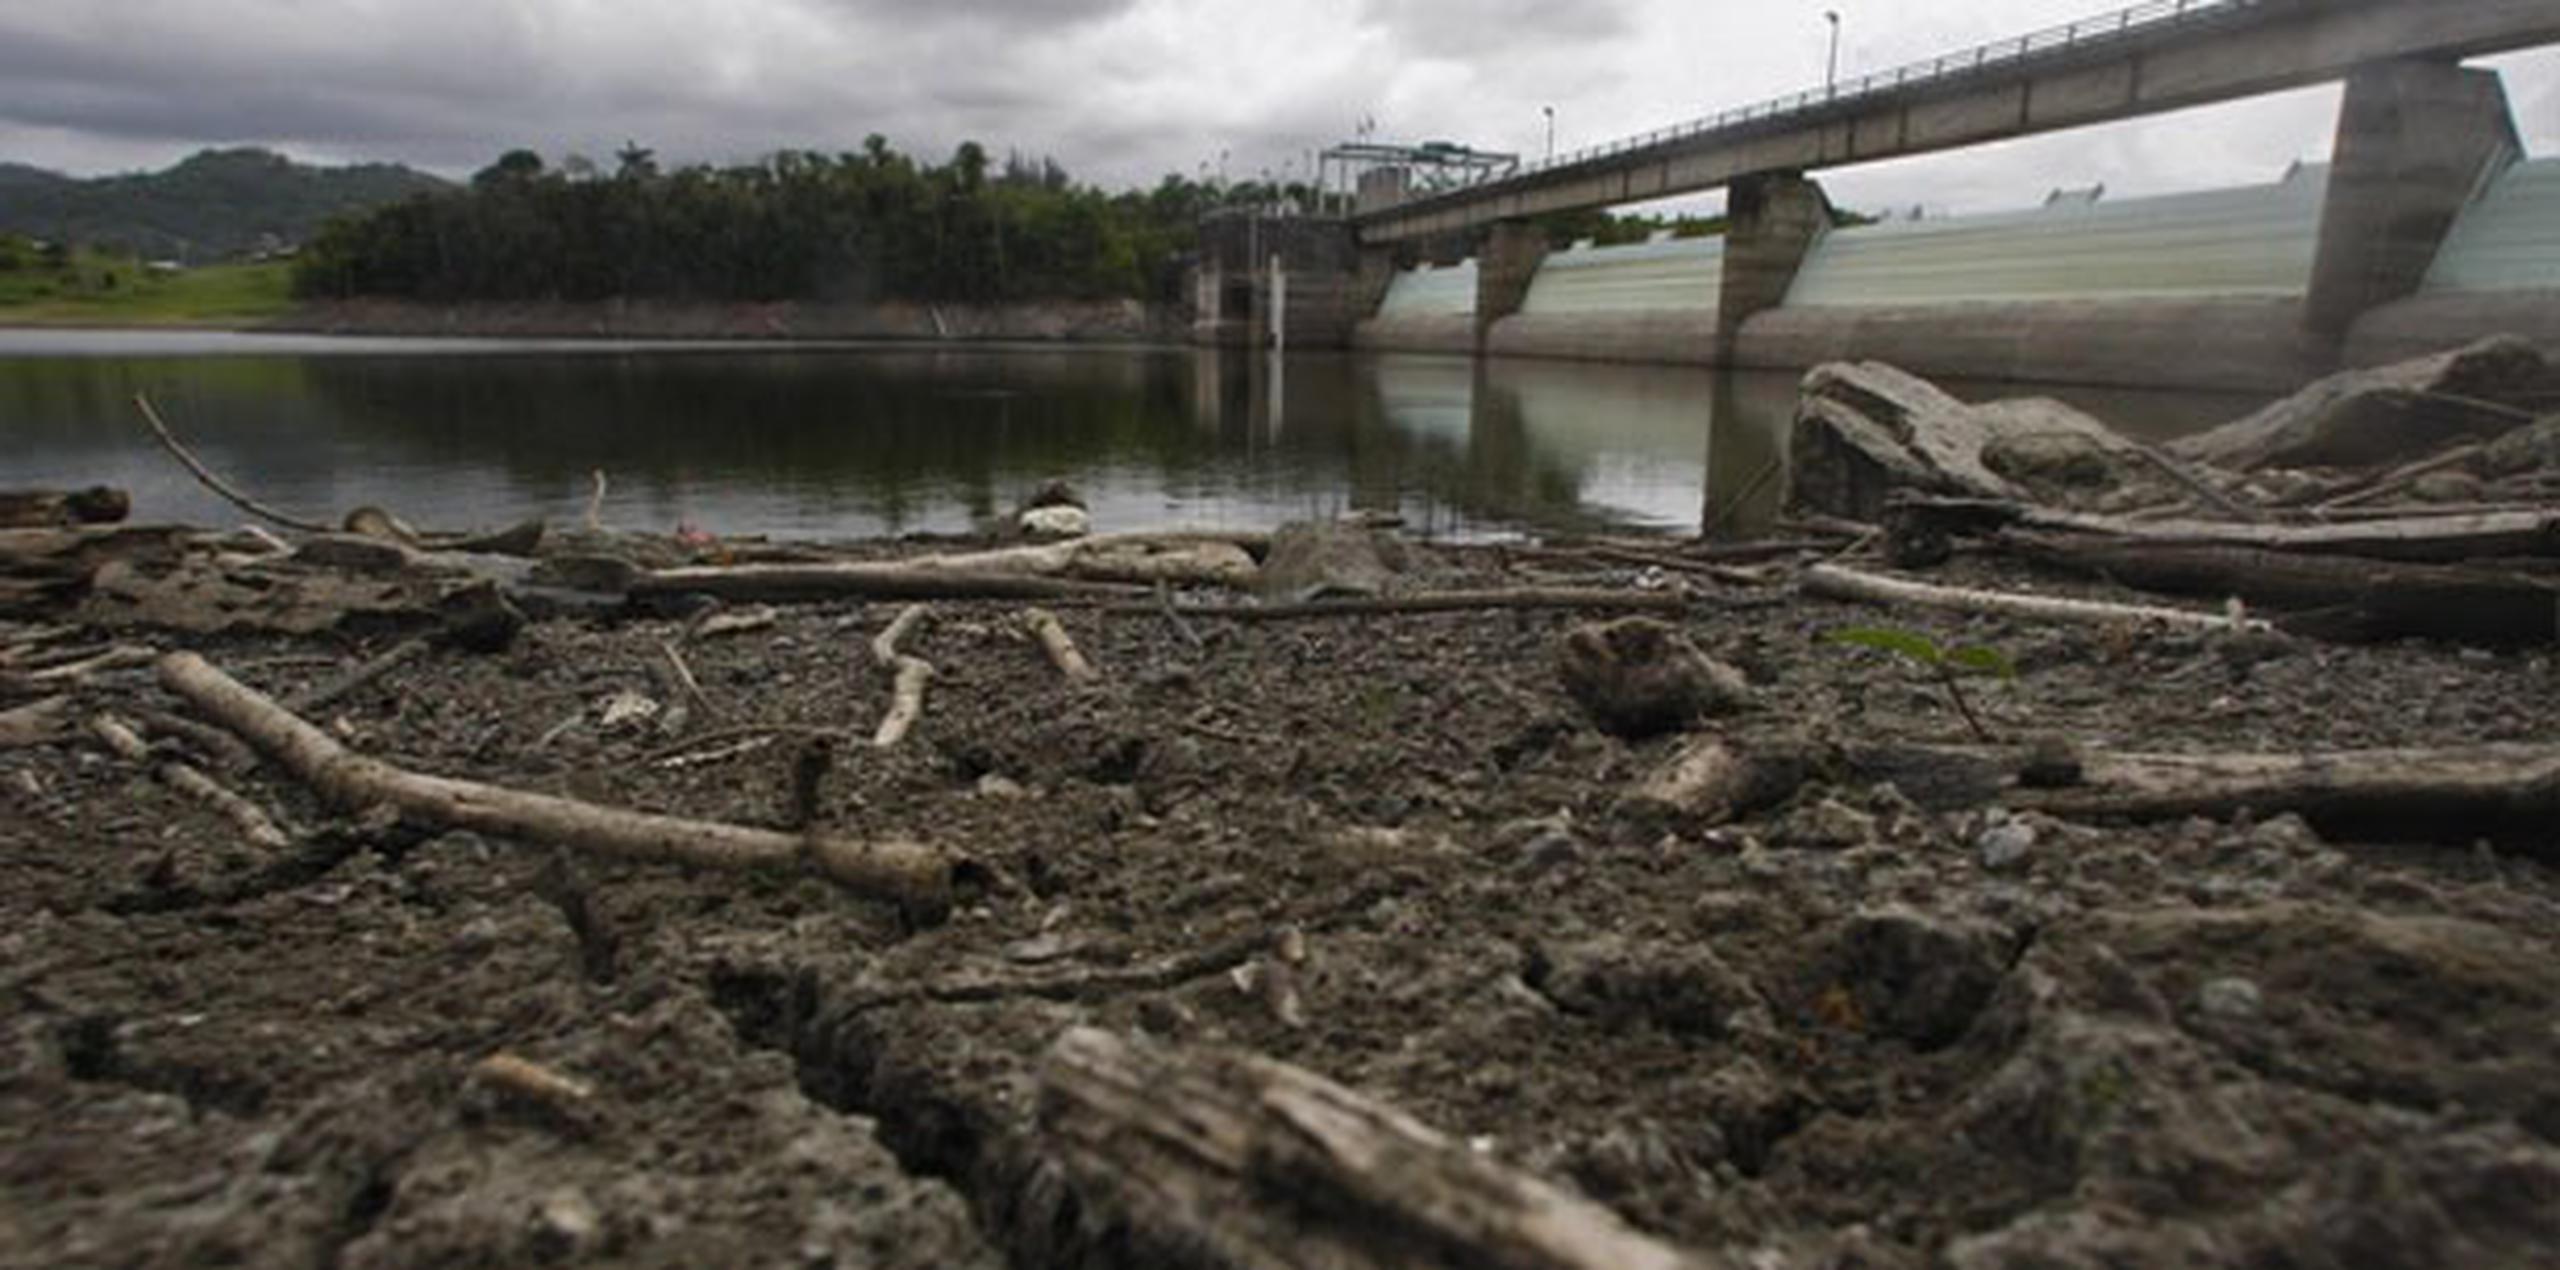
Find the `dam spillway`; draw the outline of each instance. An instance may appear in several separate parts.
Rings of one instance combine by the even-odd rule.
[[[1515,312],[1478,322],[1478,260],[1395,273],[1373,315],[1352,328],[1358,348],[1794,369],[1841,357],[1880,358],[1942,376],[2248,389],[2286,387],[2343,360],[2370,363],[2509,330],[2560,354],[2560,157],[2509,164],[2463,202],[2414,295],[2370,309],[2336,343],[2306,328],[2302,315],[2312,286],[2332,171],[2328,164],[2299,164],[2273,182],[2246,187],[2123,200],[2063,194],[2034,209],[1954,217],[1896,217],[1819,233],[1778,303],[1723,331],[1718,316],[1727,245],[1714,236],[1555,251],[1538,261]]]

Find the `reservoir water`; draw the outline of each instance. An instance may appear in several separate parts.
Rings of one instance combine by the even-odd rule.
[[[965,530],[999,517],[1050,477],[1075,485],[1106,530],[1185,525],[1253,527],[1356,509],[1400,512],[1416,531],[1455,538],[1602,529],[1684,532],[1749,526],[1768,517],[1784,487],[1780,457],[1794,402],[1795,375],[1558,361],[1106,347],[616,343],[579,341],[393,340],[159,332],[0,330],[0,488],[118,485],[134,494],[136,519],[226,526],[242,517],[193,483],[149,438],[130,402],[143,391],[205,462],[269,504],[318,519],[377,504],[420,526],[457,529],[584,514],[593,470],[608,474],[607,523],[623,528],[827,538]],[[1949,385],[1969,399],[2034,392],[2062,396],[2131,433],[2158,437],[2236,417],[2258,403],[2221,395]]]

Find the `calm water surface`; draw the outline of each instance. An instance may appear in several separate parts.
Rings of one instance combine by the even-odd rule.
[[[1002,515],[1044,480],[1062,476],[1084,493],[1103,529],[1189,524],[1254,528],[1357,508],[1400,511],[1420,531],[1455,537],[1604,527],[1692,531],[1765,518],[1784,485],[1776,466],[1793,404],[1795,376],[1662,367],[1313,353],[1271,356],[1178,349],[1029,346],[777,345],[351,339],[195,333],[0,330],[0,487],[114,484],[133,491],[138,519],[227,525],[241,518],[174,467],[138,423],[129,400],[146,391],[207,463],[269,503],[315,518],[378,504],[421,526],[461,528],[582,515],[593,468],[611,478],[605,520],[619,527],[827,537],[967,529]],[[2127,430],[2157,436],[2235,417],[2255,401],[2193,394],[2065,393]]]

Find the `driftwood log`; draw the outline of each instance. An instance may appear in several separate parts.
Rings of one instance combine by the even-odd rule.
[[[2230,631],[2263,631],[2270,628],[2266,622],[2227,614],[1938,585],[1829,565],[1809,565],[1798,577],[1805,593],[1831,599],[1886,605],[1932,608],[1972,614],[2092,624],[2152,624],[2184,629]]]
[[[907,605],[871,642],[870,648],[875,664],[893,677],[892,701],[877,725],[873,741],[874,748],[889,748],[900,742],[922,713],[925,691],[936,671],[932,665],[922,659],[899,652],[897,645],[930,611],[924,604]]]
[[[2488,558],[2560,557],[2560,508],[2448,515],[2422,514],[2335,524],[2293,525],[2228,523],[2186,519],[2143,520],[2055,510],[2001,500],[1905,498],[1896,501],[1894,532],[1905,532],[1915,527],[1962,534],[1985,534],[2008,528],[2081,535],[2149,546],[2220,546],[2410,562],[2452,562]]]
[[[348,750],[332,738],[192,653],[176,652],[159,663],[161,683],[200,712],[238,734],[333,804],[352,811],[386,804],[421,822],[563,846],[609,857],[728,870],[815,871],[855,894],[897,902],[920,921],[941,921],[951,903],[953,865],[946,855],[926,845],[900,840],[864,842],[641,813],[471,781],[412,772]]]
[[[75,491],[0,491],[0,529],[47,528],[80,525],[110,524],[123,521],[130,512],[130,499],[124,490],[99,486]]]
[[[1219,618],[1242,622],[1478,611],[1558,609],[1597,612],[1681,613],[1696,601],[1681,593],[1556,587],[1432,592],[1393,596],[1355,597],[1257,605],[1204,605],[1180,607],[1171,611],[1192,618]],[[1136,614],[1162,612],[1158,606],[1133,604],[1105,606],[1107,612]]]
[[[2342,640],[2377,640],[2413,636],[2498,645],[2542,645],[2560,638],[2560,579],[2492,567],[2397,563],[2219,545],[2134,543],[2072,535],[2012,533],[1994,539],[2001,551],[2036,563],[2151,591],[2218,598],[2237,597],[2256,607],[2291,610],[2277,625],[2299,634]]]
[[[2484,838],[2513,844],[2538,859],[2560,860],[2560,745],[2515,744],[2287,753],[2164,754],[2099,750],[2071,752],[2059,760],[2034,749],[1894,744],[1826,745],[1791,739],[1753,740],[1701,733],[1629,792],[1630,807],[1697,824],[1717,824],[1779,803],[1810,780],[1890,782],[1920,805],[1937,811],[1992,805],[2086,819],[2152,820],[2294,813],[2341,840],[2432,842],[2463,846]]]
[[[1056,615],[1046,609],[1032,608],[1024,612],[1021,619],[1024,627],[1040,645],[1044,653],[1063,676],[1072,682],[1083,683],[1100,679],[1101,673],[1081,651]]]
[[[723,600],[779,602],[835,598],[1030,599],[1126,594],[1129,587],[1165,582],[1241,588],[1250,585],[1259,568],[1239,540],[1187,531],[1095,536],[1052,543],[888,561],[789,563],[677,567],[643,573],[630,585],[632,595],[706,594]]]
[[[1376,1268],[1483,1267],[1499,1270],[1699,1270],[1719,1264],[1660,1242],[1631,1228],[1605,1208],[1488,1158],[1396,1109],[1299,1067],[1250,1053],[1173,1050],[1091,1028],[1076,1028],[1053,1045],[1041,1069],[1038,1107],[1042,1140],[1086,1205],[1119,1228],[1137,1262],[1280,1270],[1284,1267]]]

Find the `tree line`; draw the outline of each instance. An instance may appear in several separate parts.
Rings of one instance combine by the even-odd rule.
[[[1074,182],[1055,162],[1012,157],[997,165],[976,142],[964,143],[943,164],[918,163],[875,134],[855,153],[781,152],[755,163],[662,170],[648,148],[626,147],[611,171],[574,160],[552,169],[532,151],[511,151],[456,190],[424,194],[330,222],[305,246],[296,273],[296,293],[305,297],[385,296],[431,300],[591,300],[613,298],[731,301],[884,298],[975,301],[1027,298],[1171,297],[1201,213],[1221,202],[1274,193],[1168,177],[1151,191],[1110,193]]]
[[[532,150],[511,150],[463,185],[426,192],[329,221],[300,251],[293,287],[301,298],[385,297],[433,301],[588,301],[618,298],[690,301],[865,300],[1180,299],[1180,272],[1204,213],[1221,206],[1309,205],[1306,187],[1166,176],[1152,190],[1109,192],[1077,183],[1053,161],[1012,155],[999,165],[975,142],[963,142],[943,164],[919,163],[874,134],[852,153],[780,152],[753,163],[661,169],[652,151],[632,144],[618,153],[611,171],[574,156],[554,169]],[[1549,218],[1545,226],[1553,240],[1639,241],[1658,228],[1688,234],[1721,232],[1721,218],[1628,216],[1592,211]]]

